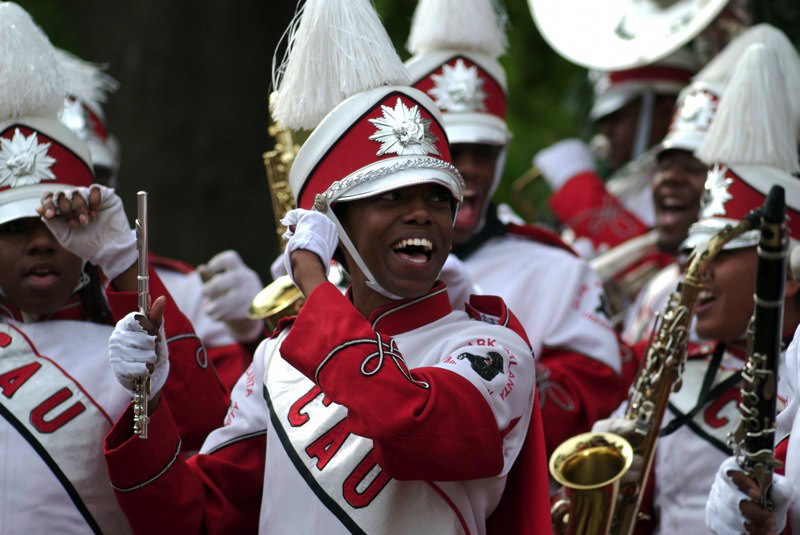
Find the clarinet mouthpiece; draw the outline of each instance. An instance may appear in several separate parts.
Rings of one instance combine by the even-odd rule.
[[[783,187],[778,185],[773,185],[769,192],[762,209],[763,218],[766,223],[783,223],[785,219],[785,191]]]

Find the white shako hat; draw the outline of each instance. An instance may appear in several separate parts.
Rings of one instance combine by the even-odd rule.
[[[694,152],[701,146],[715,116],[725,88],[730,81],[737,64],[749,46],[760,42],[776,48],[785,80],[788,88],[800,87],[800,62],[789,39],[779,30],[767,24],[759,24],[748,29],[738,36],[694,77],[692,83],[682,91],[677,103],[668,134],[659,146],[659,153],[672,149],[679,149]],[[796,95],[791,104],[794,109],[800,110],[800,95]]]
[[[104,71],[103,66],[83,60],[64,50],[56,49],[56,55],[67,84],[67,95],[60,117],[61,121],[88,144],[93,165],[110,169],[114,172],[119,167],[119,146],[115,137],[110,134],[103,108],[109,94],[117,90],[119,83]]]
[[[289,129],[314,129],[295,158],[288,180],[298,207],[322,212],[337,225],[339,238],[367,279],[368,286],[391,299],[401,299],[380,286],[353,245],[331,207],[335,204],[369,197],[391,190],[423,183],[438,183],[448,189],[457,204],[462,200],[463,179],[451,162],[448,140],[441,115],[433,102],[423,93],[408,86],[408,74],[369,0],[307,0],[293,21],[288,33],[289,47],[283,64],[274,71],[274,83],[277,90],[273,111],[275,119]]]
[[[85,143],[59,121],[58,115],[66,94],[65,83],[52,45],[27,12],[14,2],[0,2],[0,111],[0,224],[20,218],[39,217],[35,210],[44,192],[62,190],[80,186],[90,186],[93,182],[89,151]]]
[[[507,110],[507,88],[505,72],[498,59],[506,50],[507,40],[502,27],[501,15],[491,0],[419,0],[413,18],[407,48],[414,56],[406,62],[414,87],[428,94],[442,111],[446,130],[451,143],[478,143],[506,147],[512,136],[505,122]]]
[[[546,42],[562,56],[574,63],[588,68],[608,71],[630,69],[654,63],[679,49],[696,37],[722,12],[730,0],[527,0],[535,23]]]
[[[780,51],[771,45],[759,43],[750,46],[743,55],[734,72],[720,104],[717,116],[696,156],[713,169],[709,172],[699,221],[692,226],[683,247],[692,248],[726,226],[737,222],[752,210],[761,207],[773,184],[784,187],[788,217],[788,232],[793,243],[800,239],[800,179],[793,175],[800,171],[797,149],[797,116],[792,108],[785,76],[781,66]],[[756,246],[759,240],[759,230],[752,230],[727,244],[724,249],[732,249]],[[793,92],[800,91],[800,87],[794,87]]]
[[[695,54],[688,48],[684,47],[669,56],[651,64],[630,69],[613,71],[590,70],[589,77],[593,83],[594,95],[593,105],[588,117],[593,121],[614,113],[636,98],[647,94],[660,95],[678,95],[689,82],[699,67]]]

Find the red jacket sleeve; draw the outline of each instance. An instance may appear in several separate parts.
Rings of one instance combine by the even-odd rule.
[[[132,413],[129,407],[105,439],[104,450],[110,478],[118,502],[126,514],[134,532],[142,534],[209,533],[257,533],[263,485],[265,450],[265,434],[244,437],[240,440],[226,444],[209,454],[199,454],[184,461],[180,438],[167,403],[163,400],[151,416],[150,437],[145,441],[131,436]]]
[[[331,400],[348,408],[348,422],[353,433],[372,439],[377,461],[388,474],[399,480],[423,480],[446,481],[484,478],[498,475],[504,467],[503,438],[491,407],[479,390],[467,379],[456,373],[436,367],[418,368],[410,371],[391,340],[374,332],[371,325],[334,285],[327,283],[317,288],[309,297],[280,349],[282,357],[318,385]],[[367,358],[380,352],[385,356],[381,361]]]
[[[627,390],[622,377],[607,365],[595,359],[567,349],[559,348],[544,348],[540,359],[537,363],[537,386],[544,427],[547,431],[545,440],[548,457],[556,447],[569,438],[580,433],[590,431],[593,423],[600,419],[608,417],[620,404],[626,398]]]
[[[572,177],[556,192],[550,197],[550,206],[555,215],[565,224],[573,230],[577,236],[589,239],[597,249],[602,244],[613,247],[647,231],[647,226],[624,207],[620,201],[608,192],[602,179],[594,172],[585,172]]]
[[[191,324],[176,305],[153,268],[149,269],[150,281],[150,292],[154,299],[163,295],[167,297],[164,315],[164,327],[168,345],[171,372],[163,390],[163,397],[168,399],[185,449],[190,451],[199,449],[209,432],[221,425],[228,405],[228,397],[202,343],[194,332]],[[118,321],[127,314],[138,309],[137,296],[135,292],[119,292],[108,289],[107,296],[114,321]]]

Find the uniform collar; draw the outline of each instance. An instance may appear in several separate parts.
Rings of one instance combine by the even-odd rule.
[[[25,313],[0,296],[0,317],[6,317],[22,323],[33,323],[41,321],[56,320],[67,320],[82,321],[86,319],[86,314],[79,295],[75,294],[60,308],[54,312],[48,315],[40,317]]]
[[[398,301],[375,309],[370,315],[369,320],[375,331],[388,336],[393,336],[410,331],[431,323],[449,314],[452,310],[447,292],[446,285],[438,281],[428,293],[420,297]]]

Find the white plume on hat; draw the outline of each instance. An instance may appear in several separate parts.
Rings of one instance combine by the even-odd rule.
[[[413,16],[407,48],[412,54],[420,54],[436,50],[454,50],[479,53],[495,58],[502,56],[505,52],[508,44],[504,29],[507,16],[498,2],[490,0],[419,0]]]
[[[797,153],[797,125],[790,101],[788,86],[780,81],[784,76],[780,59],[780,51],[770,45],[758,43],[750,46],[744,54],[733,73],[715,119],[703,143],[695,155],[708,165],[722,163],[729,167],[736,165],[760,165],[773,167],[789,173],[800,172]],[[793,89],[800,92],[800,86]]]
[[[53,47],[44,33],[34,22],[28,13],[14,2],[0,2],[0,120],[29,116],[56,118],[66,95],[65,81],[55,56]]]
[[[410,82],[408,73],[397,53],[370,0],[308,0],[298,11],[288,30],[288,48],[281,66],[273,65],[273,85],[278,93],[274,102],[274,117],[284,126],[291,129],[314,129],[327,114],[348,97],[384,85],[406,85]]]
[[[775,49],[778,55],[778,59],[786,85],[790,92],[790,104],[797,119],[800,119],[800,90],[792,93],[792,89],[800,88],[800,56],[794,46],[785,34],[771,25],[762,23],[748,29],[734,39],[711,61],[695,76],[694,80],[715,84],[724,87],[729,83],[737,64],[751,45],[761,43],[769,46]]]
[[[55,53],[67,83],[67,92],[91,107],[97,113],[102,113],[102,105],[107,101],[108,95],[118,89],[119,83],[112,77],[104,72],[105,66],[86,61],[62,49],[56,49]]]

